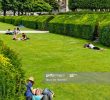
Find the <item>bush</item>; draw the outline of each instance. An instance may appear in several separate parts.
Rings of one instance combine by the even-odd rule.
[[[14,97],[16,90],[15,88],[16,86],[15,76],[16,72],[12,64],[11,64],[9,59],[4,57],[4,56],[0,54],[0,98],[3,98],[5,100],[10,100],[8,99],[12,100],[12,97],[14,100]]]
[[[0,21],[5,22],[7,23],[17,25],[15,26],[24,25],[26,27],[36,29],[44,30],[48,30],[48,23],[52,18],[53,20],[54,16],[44,15],[40,16],[10,16],[0,17]]]
[[[22,25],[24,25],[26,27],[34,29],[38,29],[38,26],[37,21],[38,17],[36,16],[24,16],[22,19]]]
[[[22,25],[22,17],[24,16],[16,16],[12,17],[11,21],[12,19],[12,24],[16,26],[21,25]]]
[[[12,16],[5,16],[4,18],[4,22],[7,23],[12,24]]]
[[[1,40],[0,43],[0,53],[4,56],[1,56],[0,61],[1,67],[0,65],[1,69],[2,70],[0,70],[2,74],[1,75],[0,73],[1,77],[6,77],[7,79],[6,81],[2,79],[1,82],[3,83],[3,87],[6,87],[1,89],[3,90],[2,92],[4,93],[1,93],[5,95],[2,96],[5,96],[6,95],[6,98],[8,98],[7,96],[8,95],[12,96],[13,97],[20,98],[24,93],[24,87],[25,89],[24,84],[24,79],[25,81],[24,72],[22,69],[21,59],[19,59],[18,54],[17,54],[11,49],[5,45],[4,44]],[[8,88],[14,90],[12,91],[14,92],[7,90],[8,86],[7,88],[7,84],[11,84],[11,87]],[[6,60],[6,62],[8,63],[4,64],[5,62],[5,60],[1,60],[4,59],[6,59],[5,58],[9,60]],[[12,92],[13,95],[9,95],[11,94],[9,93]],[[12,74],[12,78],[11,76]],[[13,100],[15,100],[14,98]],[[7,91],[9,92],[6,92]],[[7,99],[8,100],[10,99]]]
[[[49,31],[53,33],[57,33],[66,35],[78,37],[86,39],[92,39],[93,37],[94,30],[98,17],[98,15],[92,14],[77,14],[73,15],[60,15],[56,16],[53,20],[50,21],[49,26]]]
[[[107,46],[110,46],[110,14],[103,17],[105,18],[100,22],[100,30],[99,39],[100,43],[101,43]]]
[[[4,16],[0,16],[0,22],[4,22]]]
[[[37,21],[38,25],[38,29],[43,30],[48,30],[48,22],[54,18],[54,16],[52,16],[46,15],[48,16],[43,15],[41,17],[40,15]]]

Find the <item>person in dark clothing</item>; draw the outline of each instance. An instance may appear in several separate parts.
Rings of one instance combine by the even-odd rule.
[[[95,28],[93,34],[92,40],[95,41],[99,38],[99,22],[97,22],[95,26]]]
[[[25,40],[29,39],[24,32],[23,34],[22,32],[22,36],[21,40]]]
[[[10,29],[8,29],[5,34],[8,35],[13,35],[13,32],[10,31]]]
[[[31,76],[28,80],[27,85],[26,83],[26,88],[27,88],[25,93],[26,99],[27,100],[32,100],[32,95],[33,95],[32,91],[33,87],[32,87],[34,83],[34,78],[32,77]]]

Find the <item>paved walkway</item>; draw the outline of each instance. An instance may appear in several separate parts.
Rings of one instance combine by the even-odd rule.
[[[37,31],[21,31],[21,33],[49,33],[49,31],[39,31],[35,30]],[[0,33],[6,33],[6,31],[0,31]]]

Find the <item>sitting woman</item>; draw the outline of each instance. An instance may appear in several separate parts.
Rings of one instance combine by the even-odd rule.
[[[84,44],[84,48],[88,48],[96,50],[103,50],[103,49],[95,46],[91,43],[87,43],[89,44]]]
[[[17,40],[17,33],[15,31],[13,38],[13,40]]]
[[[21,32],[18,26],[16,29],[17,34],[20,34]]]

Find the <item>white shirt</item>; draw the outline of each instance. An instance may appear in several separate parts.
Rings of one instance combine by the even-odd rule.
[[[89,44],[89,48],[93,49],[95,46],[93,44]]]

